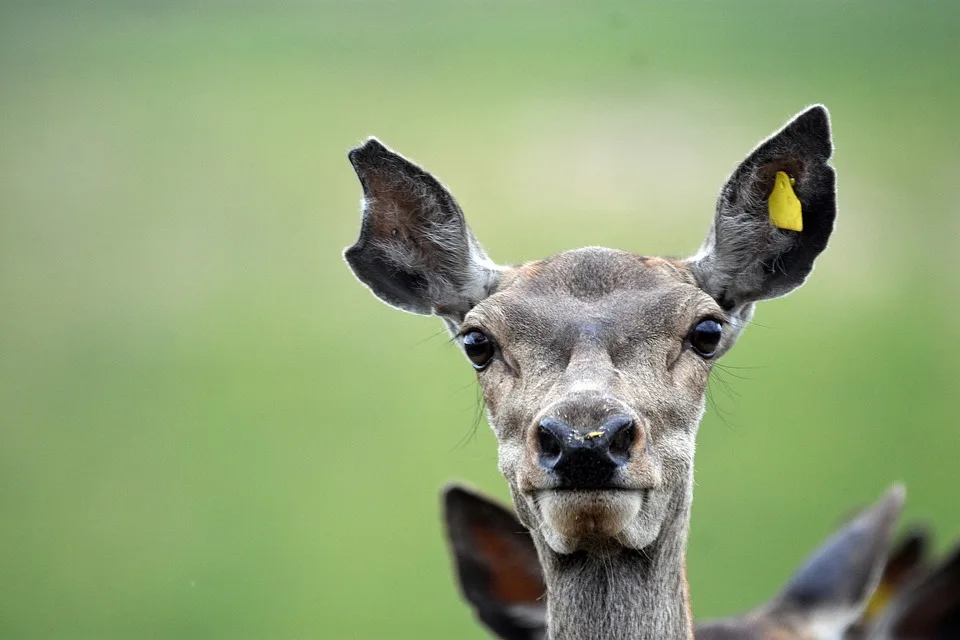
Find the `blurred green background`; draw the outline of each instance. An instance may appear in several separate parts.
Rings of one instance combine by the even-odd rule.
[[[453,189],[494,260],[511,264],[582,244],[607,245],[649,254],[690,255],[704,236],[719,186],[748,149],[808,103],[823,101],[833,112],[841,214],[834,241],[806,288],[766,305],[711,383],[711,406],[700,432],[689,566],[697,617],[735,614],[771,596],[801,559],[852,509],[872,501],[895,479],[909,487],[907,517],[935,525],[941,549],[960,535],[958,419],[960,180],[960,6],[956,3],[665,3],[449,2],[239,3],[4,2],[0,19],[0,638],[483,638],[454,588],[438,521],[438,489],[459,478],[503,498],[507,495],[470,366],[445,339],[440,321],[393,312],[353,280],[339,254],[357,236],[359,187],[344,153],[370,133],[433,169]]]

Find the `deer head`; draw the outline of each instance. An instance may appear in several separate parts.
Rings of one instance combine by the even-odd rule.
[[[356,276],[381,300],[404,311],[441,316],[476,370],[499,447],[499,467],[509,484],[521,521],[534,532],[545,570],[558,578],[551,588],[564,589],[562,578],[616,567],[603,558],[645,565],[635,593],[623,593],[656,618],[643,623],[654,637],[672,637],[690,624],[682,566],[691,497],[695,434],[704,410],[707,380],[713,363],[733,346],[759,301],[785,295],[802,284],[829,240],[836,214],[834,170],[827,164],[832,152],[827,109],[814,105],[751,151],[722,188],[708,236],[697,254],[687,259],[645,257],[621,250],[592,247],[571,250],[514,268],[493,264],[471,231],[456,200],[431,174],[372,138],[348,154],[364,191],[361,236],[343,255]],[[803,224],[775,224],[772,197],[779,188],[794,199]],[[551,620],[566,637],[577,637],[559,611],[551,610]],[[607,623],[599,623],[585,637],[602,637]],[[598,594],[612,577],[596,574]],[[583,575],[567,587],[583,591]]]

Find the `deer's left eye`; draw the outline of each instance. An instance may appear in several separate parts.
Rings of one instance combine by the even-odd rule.
[[[487,366],[494,355],[495,349],[494,343],[483,333],[475,329],[464,334],[462,340],[465,352],[477,370],[481,370]]]
[[[691,346],[699,355],[705,358],[709,358],[715,355],[722,336],[722,325],[715,320],[709,319],[705,319],[700,321],[695,325],[690,334],[688,339]]]

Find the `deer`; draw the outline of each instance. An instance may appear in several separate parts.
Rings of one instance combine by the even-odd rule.
[[[402,311],[440,317],[476,372],[490,424],[498,442],[498,467],[508,484],[520,521],[531,531],[548,589],[548,634],[553,639],[692,638],[693,627],[684,561],[692,500],[695,437],[704,412],[708,378],[714,363],[729,351],[752,318],[756,303],[786,295],[804,284],[833,232],[836,215],[836,172],[829,162],[833,152],[829,114],[822,104],[800,112],[746,156],[722,187],[709,231],[698,252],[686,259],[645,256],[624,250],[591,246],[563,251],[541,260],[506,267],[492,262],[472,232],[457,201],[435,176],[374,138],[347,153],[363,191],[359,238],[342,255],[355,276],[380,300]]]
[[[741,616],[695,624],[696,640],[723,640],[727,639],[828,640],[840,638],[949,637],[936,635],[888,635],[882,629],[911,623],[911,632],[918,628],[944,630],[945,612],[960,613],[960,563],[951,560],[919,582],[927,536],[918,531],[909,532],[891,552],[894,528],[902,509],[905,494],[901,485],[893,485],[873,507],[866,509],[823,542],[799,567],[778,594],[767,603]],[[477,619],[496,637],[505,640],[546,640],[547,588],[532,537],[508,507],[463,485],[453,484],[443,489],[441,502],[446,539],[461,595],[472,608]],[[948,601],[952,606],[928,606]],[[893,611],[893,615],[882,616],[883,610]]]

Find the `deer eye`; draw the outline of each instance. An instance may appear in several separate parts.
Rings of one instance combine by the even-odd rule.
[[[494,355],[495,349],[493,342],[489,340],[487,336],[481,332],[476,330],[471,330],[464,334],[462,340],[467,357],[471,360],[475,369],[481,370],[487,366]]]
[[[705,319],[700,321],[695,325],[690,334],[688,339],[691,346],[699,355],[705,358],[709,358],[715,355],[722,336],[722,327],[720,323],[715,320],[709,319]]]

